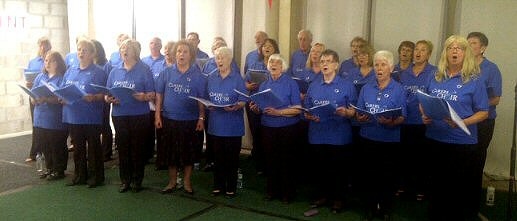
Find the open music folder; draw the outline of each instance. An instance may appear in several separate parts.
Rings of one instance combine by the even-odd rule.
[[[427,116],[434,120],[441,120],[449,118],[455,122],[463,131],[469,135],[471,135],[471,133],[465,124],[463,120],[450,105],[447,100],[430,95],[420,90],[417,90],[417,97],[421,105],[426,116]]]
[[[262,91],[256,93],[252,95],[248,95],[235,89],[233,90],[240,94],[250,99],[258,105],[260,109],[262,109],[268,107],[272,107],[274,108],[279,107],[283,105],[282,100],[269,88]]]

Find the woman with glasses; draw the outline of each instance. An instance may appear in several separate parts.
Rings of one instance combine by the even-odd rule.
[[[431,119],[423,106],[421,110],[423,123],[427,125],[426,135],[430,140],[430,144],[433,148],[433,165],[431,189],[432,196],[430,202],[431,210],[431,220],[477,220],[477,214],[479,189],[478,188],[478,166],[480,159],[480,155],[477,150],[478,137],[477,124],[488,117],[488,98],[484,84],[478,77],[480,70],[468,41],[463,36],[452,35],[445,42],[438,65],[437,73],[431,81],[426,92],[433,96],[444,98],[457,113],[470,132],[469,134],[459,128],[457,124],[449,118],[439,119]]]

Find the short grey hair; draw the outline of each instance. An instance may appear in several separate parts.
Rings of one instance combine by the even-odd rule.
[[[214,54],[217,55],[221,55],[225,57],[230,59],[230,61],[233,57],[233,53],[231,49],[227,47],[223,46],[224,47],[220,47],[214,51]]]
[[[279,54],[273,54],[269,57],[268,62],[268,70],[269,68],[269,62],[272,61],[281,61],[282,63],[282,72],[288,71],[287,70],[289,66],[285,59]]]
[[[385,50],[380,50],[374,54],[374,64],[376,59],[382,59],[386,60],[391,67],[394,67],[394,57],[392,52]]]

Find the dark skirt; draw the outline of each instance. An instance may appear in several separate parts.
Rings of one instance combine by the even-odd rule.
[[[197,160],[196,147],[204,141],[198,135],[198,131],[194,130],[196,129],[197,120],[189,121],[179,121],[167,119],[164,119],[163,126],[163,134],[164,144],[166,151],[166,165],[171,166],[180,167],[192,165]]]

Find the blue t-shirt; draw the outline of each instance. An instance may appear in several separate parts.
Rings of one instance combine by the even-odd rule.
[[[390,78],[390,81],[386,87],[382,91],[378,86],[377,81],[370,82],[363,86],[358,97],[357,107],[367,110],[373,113],[381,112],[389,109],[402,108],[402,116],[406,119],[406,92],[401,84]],[[400,142],[400,125],[392,127],[379,124],[376,119],[372,119],[368,122],[360,124],[360,135],[365,138],[376,141],[385,142]]]
[[[437,68],[431,64],[427,64],[422,71],[417,77],[412,68],[408,68],[400,74],[400,82],[403,86],[407,93],[407,117],[404,123],[407,124],[423,124],[419,107],[419,102],[417,96],[417,90],[426,91],[429,84],[432,79],[435,75]]]
[[[208,54],[202,51],[198,48],[196,54],[196,58],[199,59],[207,59],[209,58]]]
[[[348,59],[343,61],[340,66],[338,74],[343,75],[343,73],[348,73],[351,69],[358,68],[358,67],[354,62],[353,57],[352,57]]]
[[[148,56],[141,59],[141,61],[147,65],[150,68],[153,75],[159,75],[160,72],[164,69],[163,67],[163,63],[165,59],[165,56],[160,54],[159,58],[153,59],[151,55]]]
[[[303,93],[307,93],[308,86],[314,81],[321,78],[322,75],[320,71],[320,73],[316,73],[311,69],[313,68],[302,68],[304,69],[299,70],[301,69],[294,70],[290,73],[292,78],[296,80],[299,86],[300,92]]]
[[[376,75],[374,70],[372,67],[372,70],[365,76],[362,75],[359,67],[356,67],[351,69],[346,72],[341,72],[340,75],[343,78],[347,81],[353,83],[356,88],[357,93],[359,93],[362,87],[366,84],[370,82],[376,82]]]
[[[431,81],[427,91],[428,94],[445,99],[462,119],[468,118],[478,111],[488,111],[488,98],[485,87],[482,81],[474,79],[463,84],[460,73],[459,74],[449,79],[445,79],[441,82],[437,82],[434,78]],[[428,137],[435,140],[446,143],[463,144],[477,144],[477,125],[475,124],[467,126],[471,133],[470,136],[458,127],[452,129],[444,120],[433,120],[432,123],[427,126],[426,135]]]
[[[271,76],[268,76],[268,79],[261,84],[258,91],[262,91],[267,89],[271,89],[279,98],[282,102],[283,105],[275,108],[280,109],[286,108],[289,106],[297,105],[301,105],[301,101],[299,89],[297,83],[288,74],[287,76],[284,72],[277,80],[273,80]],[[261,114],[261,124],[268,127],[282,127],[292,125],[299,121],[299,117],[295,117],[273,116],[265,114]],[[261,110],[266,107],[261,107],[260,106]]]
[[[243,78],[241,77],[239,69],[232,68],[231,72],[224,80],[217,69],[214,73],[208,76],[208,80],[207,91],[209,100],[215,104],[233,104],[241,101],[245,102],[247,98],[235,92],[234,89],[241,91],[245,91],[245,86]],[[243,109],[236,111],[226,111],[222,108],[215,108],[210,111],[210,115],[208,125],[208,133],[213,135],[226,137],[231,136],[244,136],[244,128]]]
[[[292,54],[290,67],[286,73],[290,74],[290,75],[294,76],[294,73],[292,72],[302,71],[305,69],[307,60],[308,58],[308,53],[304,53],[301,49],[298,49]]]
[[[65,130],[67,129],[65,125],[62,121],[62,110],[63,108],[61,104],[42,103],[35,105],[34,110],[34,117],[33,126],[40,128],[58,130]],[[50,83],[57,85],[61,85],[63,79],[63,75],[56,75],[51,78],[45,73],[41,73],[35,78],[34,83],[32,89],[43,85],[43,82]]]
[[[123,63],[121,64],[110,72],[106,85],[106,87],[110,88],[117,87],[123,87],[130,88],[137,92],[143,92],[145,93],[154,91],[154,83],[153,76],[149,67],[141,61],[140,61],[135,64],[131,70],[124,69]],[[151,111],[150,110],[149,105],[147,101],[139,101],[135,99],[129,102],[123,102],[119,104],[112,104],[112,116],[133,116],[147,114]]]
[[[39,56],[34,58],[29,61],[28,66],[26,70],[26,71],[33,72],[42,72],[42,71],[44,67],[44,60],[43,58]]]
[[[244,68],[245,73],[248,69],[250,69],[250,66],[259,61],[259,54],[258,49],[257,49],[248,53],[246,56]]]
[[[116,51],[112,53],[110,57],[109,62],[112,66],[114,68],[119,66],[122,62],[122,60],[120,56],[120,52],[118,51]]]
[[[494,63],[485,58],[480,65],[481,73],[480,78],[484,83],[486,87],[487,92],[489,99],[492,97],[498,97],[502,96],[502,76],[498,66]],[[489,105],[489,114],[488,119],[495,119],[497,115],[496,110],[496,106]]]
[[[103,120],[103,101],[86,102],[86,101],[82,99],[71,104],[65,104],[63,107],[63,122],[71,124],[102,124]],[[83,70],[79,66],[71,67],[66,71],[62,82],[61,87],[71,84],[75,84],[84,91],[89,94],[96,94],[95,89],[89,84],[105,85],[107,77],[103,69],[93,63]]]
[[[72,66],[79,66],[79,61],[78,57],[77,52],[70,52],[72,53],[68,53],[65,57],[65,64],[67,68],[71,67]]]
[[[155,84],[156,93],[162,94],[163,98],[163,104],[162,106],[163,116],[169,119],[182,121],[193,120],[197,120],[199,116],[199,108],[196,100],[189,98],[189,96],[206,98],[206,78],[195,64],[191,65],[189,69],[185,73],[181,73],[178,69],[176,64],[163,70],[160,75],[156,80],[156,86]]]
[[[351,103],[355,104],[357,100],[357,96],[355,91],[355,87],[349,82],[336,75],[335,78],[329,83],[325,83],[322,76],[311,83],[304,100],[304,106],[307,108],[327,103],[336,107],[347,106]],[[332,118],[318,122],[310,121],[308,135],[310,144],[321,144],[342,145],[352,143],[352,137],[351,124],[349,119],[342,117],[338,115],[334,115]]]

